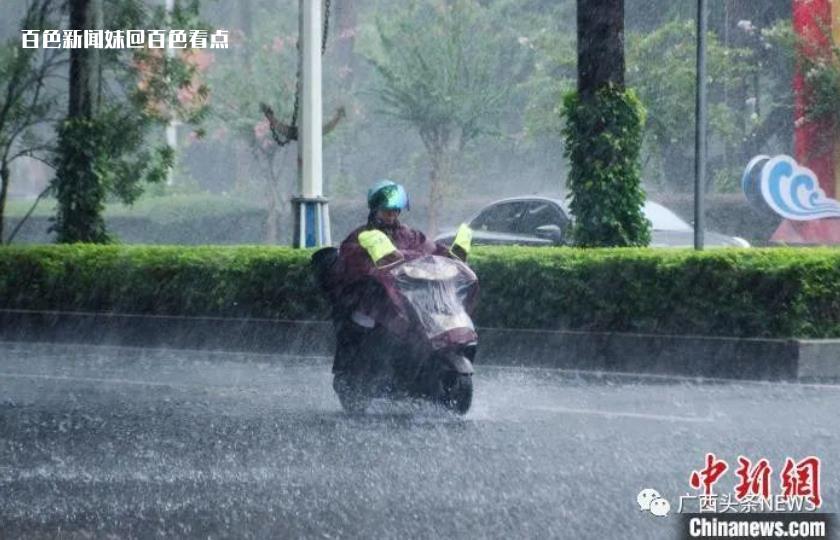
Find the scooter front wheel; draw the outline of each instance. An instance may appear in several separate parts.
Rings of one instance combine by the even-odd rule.
[[[363,414],[366,410],[370,403],[372,398],[368,395],[358,378],[346,373],[338,373],[334,375],[333,383],[333,387],[345,412],[352,414]]]
[[[463,415],[467,413],[471,405],[473,394],[473,382],[471,374],[466,374],[450,371],[446,371],[441,374],[441,378],[439,382],[439,390],[438,401],[443,407],[460,415]]]

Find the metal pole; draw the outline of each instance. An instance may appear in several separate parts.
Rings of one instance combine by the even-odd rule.
[[[705,0],[698,0],[697,9],[696,88],[695,129],[695,175],[694,198],[694,246],[696,250],[702,250],[704,245],[704,197],[706,170],[706,135],[707,113],[706,78],[706,47],[707,17]]]
[[[297,180],[298,189],[303,185],[303,149],[302,106],[304,86],[303,79],[304,49],[304,42],[306,30],[304,13],[308,8],[306,0],[298,0],[299,7],[298,14],[298,48],[297,52],[298,58],[297,70],[296,91],[301,100],[300,107],[296,112],[295,124],[298,130],[298,135],[296,140]],[[297,196],[301,196],[301,191]]]
[[[296,216],[294,242],[295,247],[318,247],[330,244],[328,202],[323,196],[322,143],[322,68],[321,64],[322,24],[321,0],[300,0],[300,35],[301,44],[300,57],[302,77],[301,100],[301,119],[299,123],[298,150],[300,182],[300,195],[292,200]]]
[[[322,108],[321,85],[321,0],[303,0],[306,7],[304,11],[303,56],[302,141],[303,164],[302,187],[302,196],[306,198],[322,197]]]

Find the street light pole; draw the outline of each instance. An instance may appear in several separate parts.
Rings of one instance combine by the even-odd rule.
[[[702,250],[704,245],[704,194],[706,171],[706,134],[707,112],[706,77],[706,43],[707,21],[706,4],[705,0],[698,0],[697,7],[696,87],[695,128],[695,174],[694,197],[694,246],[696,250]]]
[[[293,199],[292,203],[295,217],[295,227],[293,245],[297,247],[317,247],[331,244],[328,205],[327,199],[323,197],[322,147],[322,103],[321,82],[322,76],[321,61],[322,23],[321,0],[300,0],[301,15],[300,20],[302,83],[302,111],[298,141],[299,151],[300,196]]]

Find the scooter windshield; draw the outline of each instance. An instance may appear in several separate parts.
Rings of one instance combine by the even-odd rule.
[[[474,273],[462,262],[439,256],[429,255],[403,263],[393,270],[396,287],[413,309],[429,339],[456,328],[466,328],[474,330],[473,322],[464,307],[471,288],[475,285],[477,280]]]

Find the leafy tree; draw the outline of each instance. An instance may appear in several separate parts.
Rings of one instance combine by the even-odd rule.
[[[835,136],[840,128],[840,71],[840,45],[833,42],[829,28],[821,28],[831,46],[824,49],[818,48],[802,37],[788,37],[787,41],[792,42],[795,53],[795,59],[809,89],[804,101],[804,117],[796,120],[799,124],[812,123],[823,127],[829,133]],[[809,150],[816,155],[831,151],[834,140],[834,136],[825,136],[818,146]]]
[[[526,127],[532,136],[556,135],[561,131],[562,127],[559,115],[554,114],[564,95],[576,87],[576,53],[573,35],[567,32],[551,31],[545,29],[532,38],[528,38],[527,46],[532,46],[536,52],[533,70],[523,85],[528,97],[525,110],[525,121]]]
[[[150,49],[102,50],[102,57],[71,56],[69,116],[58,127],[57,172],[51,187],[58,200],[58,209],[53,226],[59,242],[107,242],[109,238],[102,217],[106,196],[110,194],[129,205],[142,193],[144,183],[162,183],[173,162],[173,151],[164,144],[155,145],[149,140],[156,127],[161,127],[174,117],[187,122],[200,122],[206,112],[202,102],[208,93],[206,87],[196,83],[198,65],[187,56],[169,56]],[[91,28],[103,18],[105,28],[163,28],[167,26],[166,15],[162,9],[149,10],[138,0],[112,0],[102,14],[92,13],[100,4],[74,0],[70,4],[70,20],[75,28]],[[178,6],[171,15],[171,26],[180,29],[202,28],[198,18],[198,1]]]
[[[269,10],[257,8],[247,33],[237,33],[239,56],[218,55],[210,72],[212,92],[210,123],[215,134],[231,134],[236,140],[243,141],[253,154],[258,168],[254,177],[261,184],[258,196],[264,199],[267,208],[266,243],[276,244],[280,210],[289,204],[294,182],[294,145],[280,146],[272,140],[269,122],[260,108],[260,103],[277,104],[270,114],[285,118],[291,115],[295,91],[295,77],[297,61],[296,38],[297,30],[295,17],[271,19]]]
[[[733,31],[743,35],[736,39],[731,34],[727,40],[740,46],[727,46],[717,33],[709,32],[707,39],[707,57],[709,116],[709,158],[710,172],[706,187],[725,191],[738,189],[738,181],[745,163],[769,144],[786,148],[792,139],[793,98],[791,88],[794,49],[789,20],[780,20],[765,28],[758,28],[747,20],[740,20]],[[693,20],[672,20],[646,34],[632,33],[628,39],[628,84],[635,88],[649,111],[646,128],[645,161],[650,178],[671,190],[688,190],[693,183],[696,29]]]
[[[253,154],[258,168],[255,175],[259,184],[260,196],[264,198],[267,211],[265,243],[274,244],[278,243],[278,225],[284,208],[290,208],[291,196],[296,188],[296,146],[290,143],[298,139],[298,118],[300,111],[298,60],[298,17],[275,17],[273,8],[255,6],[256,10],[247,17],[250,21],[245,30],[237,33],[237,56],[228,55],[215,61],[211,76],[212,94],[211,121],[216,131],[232,134],[236,140],[244,142]],[[330,133],[345,115],[343,107],[339,108],[323,128],[325,134]]]
[[[52,121],[58,102],[58,96],[49,88],[47,80],[58,67],[66,63],[59,49],[21,48],[20,36],[17,35],[0,46],[0,245],[4,240],[3,219],[8,191],[12,180],[11,165],[17,158],[26,156],[41,160],[49,160],[50,140],[43,135],[44,124]],[[54,16],[58,2],[51,0],[39,0],[28,5],[20,24],[22,29],[41,30],[54,27]],[[8,242],[14,237],[14,231],[9,235]]]
[[[695,60],[696,56],[696,29],[693,21],[672,21],[645,35],[631,35],[628,46],[628,83],[637,90],[648,111],[646,131],[648,152],[662,165],[661,174],[667,186],[686,191],[693,183],[694,100],[696,84]],[[725,48],[711,31],[707,37],[707,69],[709,80],[709,118],[711,139],[715,142],[710,150],[720,153],[724,144],[740,144],[747,135],[750,126],[738,125],[736,113],[726,103],[726,86],[733,87],[752,74],[757,67],[751,63],[752,54],[748,48]]]
[[[648,150],[661,166],[661,175],[671,189],[686,190],[693,184],[694,156],[693,152],[696,39],[696,28],[692,21],[671,21],[647,35],[632,35],[628,48],[628,80],[638,91],[649,112],[646,129]],[[742,112],[759,97],[754,95],[750,101],[742,100],[740,108],[734,109],[728,96],[735,88],[744,86],[761,67],[750,48],[725,47],[711,31],[706,40],[706,51],[709,92],[709,122],[712,154],[720,156],[726,147],[742,147],[760,125],[759,115],[753,114],[742,121]],[[742,169],[745,162],[740,154],[735,160]],[[649,61],[653,54],[660,60],[654,62]]]
[[[97,94],[100,75],[100,55],[97,49],[77,48],[70,50],[69,97],[69,116],[59,128],[58,152],[60,156],[57,172],[56,190],[59,203],[55,226],[59,242],[103,242],[107,240],[104,220],[101,215],[104,205],[105,188],[96,173],[103,168],[105,157],[101,145],[107,142],[111,132],[104,137],[97,136],[106,132],[108,124],[94,121],[99,102]],[[69,25],[71,29],[95,30],[103,14],[101,0],[69,0]]]
[[[791,120],[794,113],[794,96],[791,82],[793,78],[796,59],[795,35],[789,18],[782,18],[757,30],[751,42],[753,53],[753,63],[757,65],[759,70],[755,75],[755,94],[756,101],[754,113],[758,116],[759,123],[750,135],[754,146],[748,157],[755,155],[762,146],[773,140],[783,148],[787,148],[792,144],[794,124]]]
[[[504,74],[516,69],[521,53],[512,36],[507,43],[488,21],[485,9],[474,0],[454,0],[425,3],[411,2],[393,18],[378,20],[379,49],[368,52],[368,58],[380,77],[372,92],[379,101],[377,111],[413,127],[420,136],[431,163],[429,182],[429,233],[433,235],[437,229],[437,211],[441,206],[444,186],[450,182],[454,162],[466,146],[481,135],[492,131],[501,114],[510,91],[500,80],[504,80]]]

